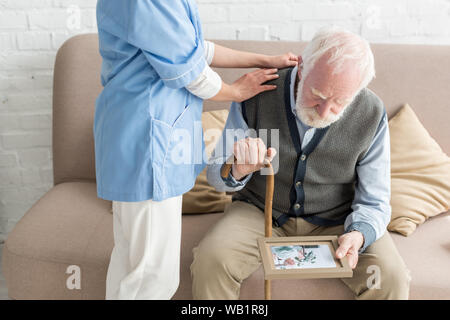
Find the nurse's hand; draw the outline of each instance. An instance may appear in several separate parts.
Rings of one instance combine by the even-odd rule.
[[[247,100],[264,91],[272,90],[276,89],[276,85],[262,84],[270,80],[277,79],[279,76],[276,68],[272,69],[260,69],[246,74],[241,77],[231,85],[222,82],[222,86],[219,92],[209,100],[218,101],[232,101],[241,102]]]
[[[261,69],[248,73],[244,75],[232,84],[231,87],[234,93],[234,97],[233,101],[240,102],[244,101],[251,98],[264,91],[272,90],[276,89],[276,85],[264,85],[265,82],[278,78],[277,69]]]
[[[297,56],[291,52],[282,55],[274,56],[268,56],[266,64],[267,69],[268,68],[280,68],[293,67],[297,65],[299,60],[298,56]]]

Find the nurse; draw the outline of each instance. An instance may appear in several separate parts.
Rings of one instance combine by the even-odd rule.
[[[179,280],[182,194],[193,188],[196,177],[206,165],[203,159],[204,147],[202,132],[195,129],[194,123],[201,121],[202,105],[204,98],[219,101],[243,101],[274,87],[262,83],[278,77],[275,69],[297,65],[297,57],[291,53],[278,56],[269,56],[232,50],[204,40],[195,0],[98,0],[97,5],[97,19],[100,53],[102,57],[101,81],[104,88],[96,100],[96,105],[93,130],[94,135],[97,190],[98,197],[112,201],[114,244],[106,278],[106,299],[170,299],[178,288]],[[263,68],[245,75],[232,84],[227,84],[209,67],[252,67]],[[172,151],[179,146],[177,131],[186,133],[182,145],[188,148],[189,161],[178,163],[171,158]]]

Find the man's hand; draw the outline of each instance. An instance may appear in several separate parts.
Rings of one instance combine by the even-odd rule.
[[[276,154],[276,150],[273,148],[266,149],[266,146],[261,138],[255,138],[247,137],[249,138],[242,139],[234,143],[233,153],[236,159],[234,164],[232,166],[232,175],[236,180],[240,180],[247,175],[264,167],[266,159],[270,162],[272,161]]]
[[[342,234],[338,239],[339,246],[336,252],[336,258],[340,259],[347,256],[350,267],[353,269],[356,267],[358,260],[358,250],[362,247],[364,242],[364,238],[361,232],[357,231],[350,231],[352,232]]]

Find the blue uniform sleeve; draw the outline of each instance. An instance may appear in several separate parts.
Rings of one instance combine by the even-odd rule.
[[[207,64],[204,54],[203,37],[197,8],[194,1],[188,0],[126,0],[129,4],[129,10],[127,34],[127,41],[141,50],[149,62],[167,86],[173,88],[181,88],[195,80]]]

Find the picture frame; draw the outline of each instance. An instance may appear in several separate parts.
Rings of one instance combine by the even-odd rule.
[[[302,236],[300,237],[267,237],[257,239],[258,244],[263,264],[265,280],[280,279],[307,279],[330,278],[349,278],[353,276],[353,271],[349,265],[347,257],[340,259],[335,258],[335,252],[338,246],[338,236]]]

